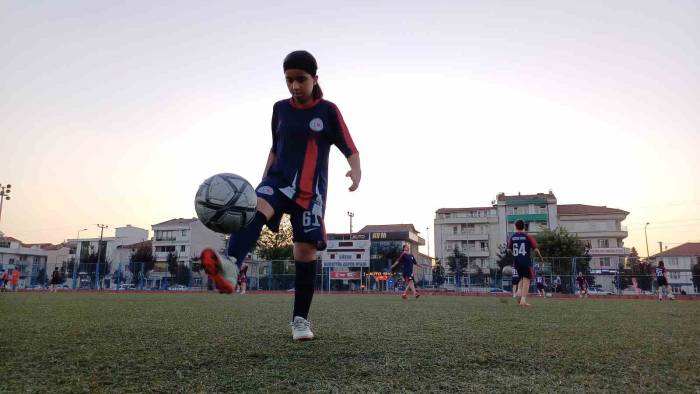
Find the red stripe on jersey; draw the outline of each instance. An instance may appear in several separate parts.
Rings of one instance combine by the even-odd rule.
[[[339,124],[342,132],[343,138],[347,146],[349,147],[353,154],[358,152],[354,142],[351,137],[348,129],[345,123],[342,115],[340,111],[337,106],[334,106],[338,119]]]
[[[313,107],[318,104],[321,100],[321,99],[312,100],[304,104],[296,102],[293,98],[290,98],[290,103],[293,108],[298,109],[308,109]]]
[[[295,200],[297,204],[306,209],[308,209],[314,195],[313,190],[313,183],[316,173],[318,157],[318,147],[316,141],[313,136],[308,139],[304,160],[302,167],[301,178],[299,182],[299,191],[298,196]]]
[[[533,249],[538,249],[538,246],[536,240],[531,234],[527,234],[527,237],[530,242],[530,247]]]

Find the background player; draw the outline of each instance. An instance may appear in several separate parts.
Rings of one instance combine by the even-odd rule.
[[[589,294],[588,291],[588,284],[587,279],[583,276],[582,272],[578,272],[578,274],[577,278],[576,278],[579,289],[579,297],[582,298],[585,296],[587,298]]]
[[[529,234],[525,233],[525,222],[519,219],[515,223],[516,232],[512,235],[508,241],[508,250],[512,253],[517,271],[520,278],[518,285],[518,291],[520,298],[519,305],[524,306],[530,306],[526,299],[527,293],[529,292],[530,282],[534,278],[533,265],[530,251],[534,251],[541,260],[542,256],[538,248],[536,240]]]
[[[402,272],[404,281],[406,285],[402,298],[406,300],[408,291],[411,290],[415,298],[418,298],[420,296],[417,291],[415,287],[415,282],[413,272],[413,265],[423,266],[418,264],[414,256],[410,254],[409,245],[404,244],[402,252],[397,259],[395,263],[391,266],[392,270],[399,264],[402,264]]]
[[[513,264],[512,271],[512,279],[511,277],[512,283],[512,297],[514,298],[518,297],[518,285],[520,278],[518,274],[518,272],[514,265]]]
[[[545,297],[545,288],[544,277],[542,273],[541,269],[537,269],[535,273],[535,286],[537,293],[538,296]]]
[[[665,290],[668,298],[671,300],[675,299],[671,288],[668,281],[668,274],[663,261],[659,261],[658,265],[655,269],[657,284],[658,298],[660,302],[663,298],[663,290]]]
[[[272,146],[269,152],[262,181],[257,188],[257,212],[253,221],[240,231],[231,235],[226,256],[219,256],[213,249],[205,249],[202,253],[202,263],[208,275],[216,284],[220,292],[230,293],[234,291],[240,263],[254,246],[265,223],[272,231],[277,231],[282,215],[288,212],[293,229],[294,255],[296,271],[295,280],[295,295],[291,326],[293,340],[308,340],[314,337],[307,319],[313,296],[316,271],[316,253],[326,248],[326,234],[323,219],[326,205],[328,161],[331,145],[337,146],[347,159],[350,169],[346,174],[352,181],[349,191],[357,190],[361,177],[361,171],[359,154],[351,137],[340,112],[336,105],[323,99],[323,94],[318,82],[316,59],[307,51],[294,51],[284,58],[283,67],[287,87],[292,97],[274,103],[271,123],[272,135]]]

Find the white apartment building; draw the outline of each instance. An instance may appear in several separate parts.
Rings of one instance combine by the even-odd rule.
[[[47,264],[47,252],[37,245],[29,246],[24,244],[19,240],[12,237],[2,236],[0,239],[0,270],[8,271],[13,270],[19,270],[20,274],[19,288],[23,288],[38,284],[36,280],[41,271],[46,270]]]
[[[144,241],[148,239],[148,230],[129,225],[123,227],[117,227],[114,231],[114,237],[102,236],[102,242],[103,246],[101,260],[109,263],[111,272],[123,262],[118,252],[118,247],[124,245],[132,244]],[[66,242],[72,245],[76,245],[75,251],[80,261],[85,261],[91,253],[98,253],[100,238],[98,237],[92,238],[68,239]],[[110,273],[101,273],[101,275],[106,275]]]
[[[674,293],[680,293],[682,290],[689,294],[696,294],[692,279],[692,269],[696,264],[700,264],[700,243],[695,243],[689,242],[654,255],[650,259],[653,265],[657,266],[659,261],[663,261],[668,272],[669,282]]]
[[[178,263],[191,267],[192,261],[197,261],[203,249],[207,247],[211,247],[217,250],[223,250],[226,246],[226,239],[224,235],[211,231],[196,218],[188,219],[179,218],[152,225],[153,236],[153,255],[156,262],[156,270],[149,277],[155,283],[161,278],[169,277],[167,270],[167,261],[169,253],[175,255]],[[199,274],[193,273],[193,286],[200,286],[206,275],[201,271]]]
[[[629,251],[623,246],[623,241],[627,236],[627,231],[621,224],[629,213],[619,209],[578,204],[558,205],[553,192],[527,195],[506,195],[500,192],[493,201],[491,207],[447,208],[437,209],[434,221],[435,256],[444,263],[452,252],[456,248],[469,257],[475,265],[483,269],[496,267],[497,255],[505,246],[508,238],[514,231],[514,223],[518,220],[524,220],[528,232],[536,233],[545,228],[552,230],[561,227],[578,236],[589,248],[589,255],[593,257],[591,261],[591,269],[596,273],[614,273]]]

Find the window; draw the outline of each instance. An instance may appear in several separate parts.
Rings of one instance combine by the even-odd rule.
[[[680,293],[681,291],[681,286],[671,286],[673,294],[674,293]]]
[[[604,257],[600,258],[600,266],[603,267],[609,267],[610,265],[610,258],[608,257]]]
[[[670,279],[680,279],[680,272],[676,272],[672,271],[668,273],[670,274],[669,275]]]
[[[181,252],[185,252],[186,247],[185,245],[181,245],[180,250]]]
[[[453,226],[453,234],[457,234],[458,230],[458,227],[457,226]]]
[[[187,230],[183,230],[182,229],[181,234],[182,237],[186,237],[187,235]]]
[[[0,241],[0,248],[10,248],[10,242],[8,241]]]
[[[598,248],[608,248],[609,246],[609,240],[607,239],[599,239],[598,242]]]

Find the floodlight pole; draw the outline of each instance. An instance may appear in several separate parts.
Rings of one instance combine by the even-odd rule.
[[[4,186],[0,184],[0,218],[1,220],[3,201],[6,200],[10,200],[11,186],[12,185],[8,184]]]
[[[99,237],[98,248],[98,256],[96,270],[96,287],[98,290],[101,288],[99,284],[100,266],[102,253],[101,253],[103,234],[104,229],[109,227],[108,225],[98,224],[97,223],[97,227],[101,229],[100,238]]]

